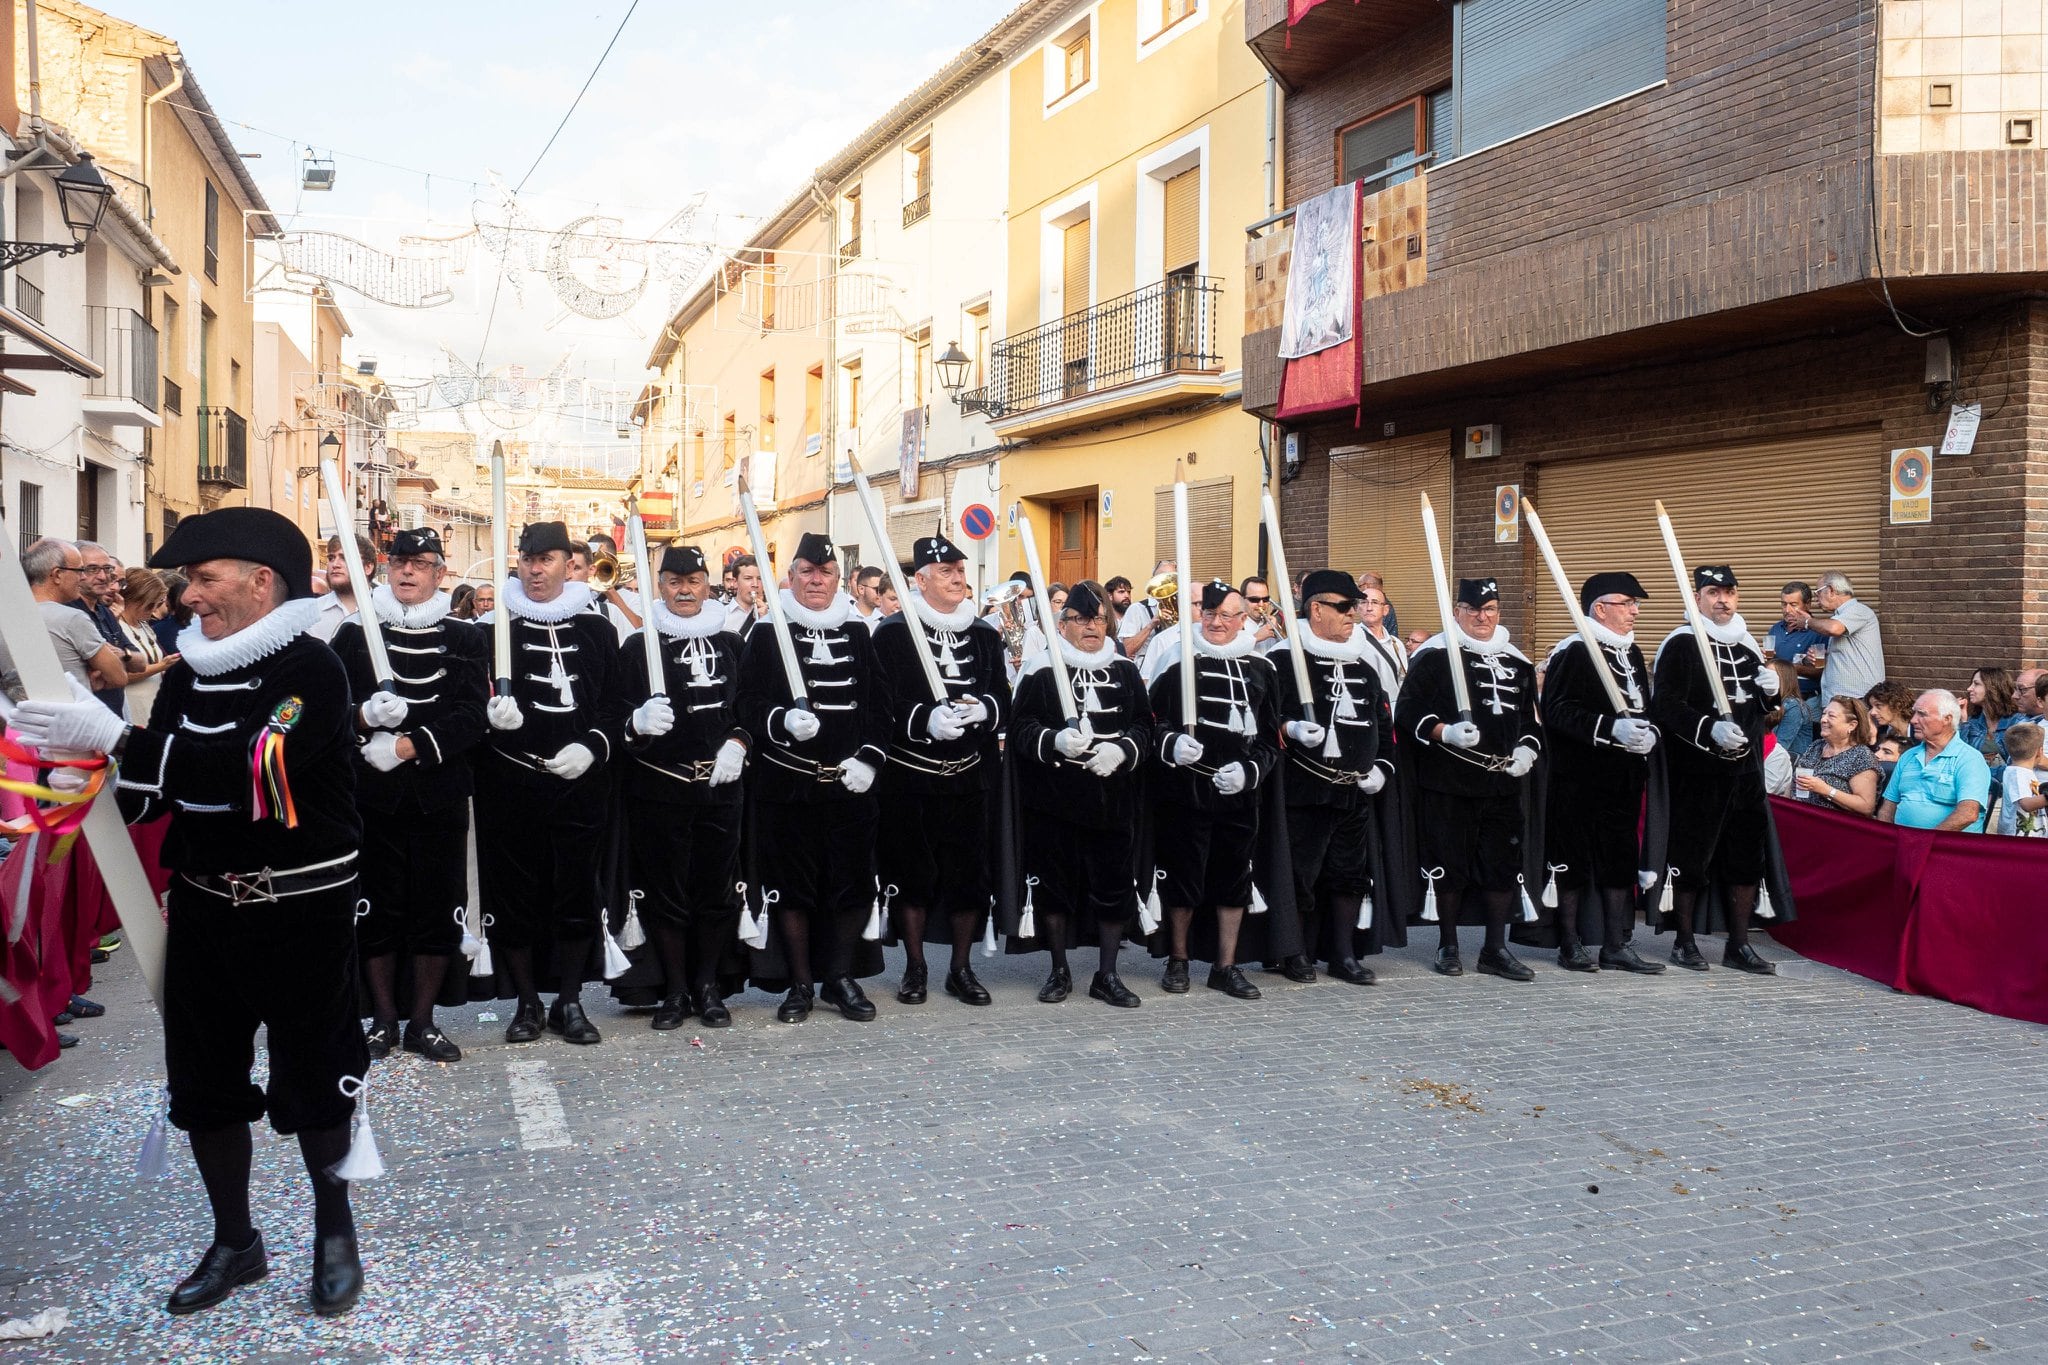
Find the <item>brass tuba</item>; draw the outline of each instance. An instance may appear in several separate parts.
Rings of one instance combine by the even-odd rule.
[[[1179,589],[1177,573],[1173,570],[1153,576],[1144,587],[1145,596],[1152,601],[1158,625],[1165,626],[1177,624]]]

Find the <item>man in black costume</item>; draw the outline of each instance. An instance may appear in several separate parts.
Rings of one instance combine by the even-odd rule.
[[[131,823],[171,816],[161,862],[171,873],[162,999],[171,1123],[187,1134],[214,1216],[214,1239],[197,1267],[168,1297],[171,1314],[196,1313],[268,1273],[264,1243],[250,1216],[251,1123],[266,1115],[279,1134],[296,1134],[314,1193],[313,1309],[324,1316],[347,1312],[361,1296],[362,1275],[346,1181],[331,1173],[349,1154],[355,1089],[369,1068],[357,1011],[354,927],[361,827],[353,792],[354,716],[346,673],[326,644],[304,633],[319,612],[309,594],[307,541],[293,523],[266,508],[229,508],[182,520],[149,565],[183,571],[195,620],[180,636],[181,663],[165,673],[148,728],[128,726],[97,700],[21,703],[13,722],[27,743],[53,753],[111,754],[120,760],[117,791]],[[259,1088],[250,1075],[258,1027],[267,1028],[268,1078]]]
[[[724,611],[710,603],[707,565],[698,547],[671,545],[662,554],[651,617],[662,657],[659,688],[649,687],[645,644],[637,633],[619,646],[620,689],[614,708],[625,749],[621,787],[627,825],[630,881],[648,909],[647,924],[664,984],[650,1023],[655,1031],[673,1031],[694,1014],[708,1029],[731,1026],[719,983],[720,965],[735,944],[740,908],[737,893],[743,774],[751,742],[737,715],[741,647],[738,637],[724,629]]]
[[[1576,924],[1582,938],[1600,942],[1599,968],[1649,974],[1664,972],[1664,964],[1641,959],[1630,944],[1641,871],[1639,835],[1650,754],[1658,742],[1658,730],[1645,716],[1650,675],[1632,630],[1645,592],[1631,573],[1611,572],[1592,575],[1581,588],[1581,604],[1601,653],[1595,658],[1577,633],[1563,639],[1548,658],[1542,694],[1543,717],[1551,755],[1545,819],[1546,859],[1559,892],[1559,926]],[[1621,694],[1626,709],[1618,714],[1598,673],[1603,661]]]
[[[387,581],[372,590],[370,606],[381,625],[395,690],[379,691],[360,614],[344,621],[331,642],[346,667],[358,705],[357,793],[363,824],[362,895],[369,905],[356,930],[372,1011],[367,1043],[372,1060],[387,1056],[397,1039],[396,982],[401,950],[411,956],[412,990],[402,1048],[441,1063],[460,1059],[460,1048],[437,1027],[432,1010],[449,964],[460,950],[468,892],[469,805],[472,792],[470,751],[485,737],[490,642],[482,629],[448,615],[450,596],[440,588],[446,573],[443,548],[436,531],[397,531],[389,554]]]
[[[874,651],[896,701],[896,725],[880,783],[879,867],[882,885],[896,888],[891,901],[892,926],[904,942],[906,962],[897,1000],[908,1005],[926,1001],[928,977],[924,951],[928,915],[935,910],[943,916],[952,952],[944,990],[967,1005],[986,1006],[992,998],[972,970],[970,953],[989,905],[988,800],[1001,760],[997,737],[1007,726],[1010,697],[1001,635],[978,617],[965,572],[965,554],[943,535],[919,537],[912,546],[915,582],[902,610],[918,612],[926,648],[933,658],[950,703],[937,705],[915,651],[921,646],[901,613],[883,619],[873,629]]]
[[[492,949],[517,1001],[506,1042],[533,1042],[543,1030],[538,973],[546,960],[558,995],[545,1015],[545,1028],[574,1044],[597,1044],[602,1037],[581,1006],[581,987],[599,930],[601,837],[611,818],[610,784],[602,768],[615,752],[607,714],[617,677],[618,639],[610,623],[590,611],[591,590],[569,579],[572,546],[563,522],[542,522],[525,526],[518,543],[518,572],[505,581],[498,610],[510,613],[512,691],[487,703],[488,737],[475,753],[479,883],[484,907],[494,918]]]
[[[1676,939],[1671,961],[1692,971],[1709,969],[1694,939],[1703,916],[1702,897],[1717,883],[1725,892],[1727,940],[1722,964],[1756,974],[1774,974],[1774,968],[1749,945],[1748,937],[1765,871],[1770,812],[1759,758],[1769,705],[1779,691],[1776,676],[1762,665],[1761,652],[1740,615],[1738,582],[1730,565],[1702,565],[1692,571],[1697,606],[1732,716],[1719,714],[1701,651],[1686,625],[1665,639],[1655,656],[1652,714],[1665,736],[1670,789],[1668,858],[1675,875],[1672,890]]]
[[[751,739],[755,765],[751,838],[758,855],[756,871],[787,968],[789,985],[776,1017],[792,1024],[808,1018],[814,1003],[813,937],[824,935],[823,998],[849,1020],[870,1021],[877,1013],[854,975],[854,954],[876,893],[873,862],[878,808],[872,789],[892,736],[893,702],[886,674],[876,663],[871,632],[852,613],[850,600],[839,592],[840,566],[831,543],[821,534],[805,533],[792,556],[787,586],[778,587],[807,700],[795,705],[775,628],[754,628],[743,649],[738,714]]]
[[[1535,974],[1507,948],[1507,927],[1522,879],[1527,839],[1521,788],[1542,753],[1543,728],[1538,719],[1535,669],[1502,625],[1496,579],[1460,579],[1452,617],[1472,714],[1460,717],[1447,641],[1436,636],[1414,655],[1397,707],[1397,728],[1416,766],[1418,851],[1437,906],[1440,942],[1433,970],[1452,977],[1463,974],[1458,930],[1466,893],[1477,893],[1484,903],[1485,939],[1476,963],[1478,972],[1526,983]],[[1575,952],[1560,952],[1567,966],[1589,955],[1574,943]]]
[[[1090,997],[1120,1008],[1138,1008],[1142,1000],[1119,979],[1117,961],[1124,935],[1136,919],[1134,856],[1143,787],[1140,771],[1154,734],[1151,705],[1138,667],[1117,653],[1108,606],[1094,584],[1074,584],[1061,610],[1051,647],[1060,649],[1071,679],[1078,724],[1067,725],[1052,668],[1043,654],[1028,662],[1019,680],[1009,742],[1018,770],[1023,868],[1040,938],[1049,946],[1053,966],[1037,998],[1046,1004],[1065,1001],[1073,988],[1067,955],[1069,940],[1092,932],[1098,947],[1098,967],[1089,989]]]

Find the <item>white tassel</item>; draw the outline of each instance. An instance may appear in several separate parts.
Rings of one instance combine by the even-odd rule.
[[[1256,727],[1251,713],[1248,707],[1240,705],[1233,709],[1233,721],[1232,728],[1236,733],[1249,737],[1256,733]]]
[[[812,648],[808,662],[817,665],[832,665],[835,661],[830,649],[827,636],[822,633],[813,632],[811,636]]]
[[[985,959],[993,957],[1000,951],[995,926],[995,897],[990,897],[989,913],[986,919],[984,933],[978,950]]]
[[[641,947],[648,941],[639,915],[638,904],[645,893],[638,890],[629,891],[630,902],[629,911],[618,937],[618,943],[621,948],[628,951]]]
[[[1165,874],[1163,870],[1155,870],[1155,878],[1154,885],[1141,903],[1140,912],[1141,931],[1148,936],[1157,930],[1163,918],[1163,911],[1157,886],[1159,881],[1164,880]]]
[[[603,944],[603,975],[606,980],[616,979],[630,969],[631,964],[610,929],[607,917],[601,917],[601,924]]]
[[[962,676],[960,657],[952,650],[957,638],[943,631],[940,635],[940,646],[937,656],[937,662],[947,678],[958,678]]]
[[[1359,931],[1366,931],[1372,927],[1374,909],[1371,895],[1366,895],[1361,900],[1359,913],[1355,927]]]
[[[1446,870],[1440,867],[1435,869],[1421,869],[1421,873],[1429,883],[1420,919],[1433,923],[1439,921],[1436,890],[1436,882],[1446,875]]]
[[[1557,884],[1557,872],[1568,869],[1570,864],[1546,864],[1549,875],[1541,896],[1541,902],[1545,907],[1556,908],[1559,904],[1559,896]]]
[[[778,890],[764,890],[762,894],[763,908],[754,918],[750,930],[743,917],[742,937],[749,947],[757,951],[764,951],[768,945],[771,918],[770,910],[781,898]],[[744,898],[745,883],[739,883],[739,891]]]
[[[487,913],[481,915],[479,921],[478,948],[471,964],[471,976],[476,977],[491,977],[494,972],[493,958],[488,936],[488,930],[495,922],[494,916]]]
[[[1105,710],[1099,690],[1094,680],[1088,680],[1083,684],[1082,703],[1084,717],[1089,714],[1102,714]]]
[[[1525,877],[1518,874],[1518,883],[1520,890],[1520,899],[1523,923],[1536,923],[1540,916],[1527,890]]]
[[[888,905],[893,896],[899,893],[899,888],[890,883],[872,904],[870,917],[863,931],[863,938],[868,941],[879,941],[886,935],[888,926]]]
[[[471,931],[467,910],[463,907],[457,907],[453,912],[453,917],[462,930],[460,948],[461,955],[473,962],[483,947],[482,941]]]
[[[1253,883],[1251,900],[1247,913],[1254,915],[1259,915],[1267,913],[1269,908],[1256,882]]]
[[[356,1181],[380,1178],[387,1173],[371,1124],[367,1095],[367,1079],[344,1075],[338,1083],[344,1095],[356,1101],[353,1136],[346,1157],[328,1169],[328,1174],[341,1181]]]
[[[1025,877],[1026,892],[1017,932],[1020,937],[1028,939],[1036,937],[1034,898],[1033,888],[1040,882],[1037,877]]]
[[[1771,903],[1767,886],[1760,883],[1758,889],[1758,898],[1755,910],[1755,916],[1760,919],[1775,920],[1777,915]]]
[[[158,1104],[152,1122],[139,1151],[136,1164],[137,1177],[144,1180],[160,1179],[165,1175],[168,1163],[168,1089]]]
[[[1326,728],[1326,737],[1320,751],[1321,756],[1326,759],[1334,759],[1341,756],[1341,746],[1337,731],[1336,719],[1333,715],[1330,723]]]
[[[1675,880],[1676,868],[1668,869],[1659,899],[1658,910],[1660,914],[1673,912],[1675,905],[1673,884]]]

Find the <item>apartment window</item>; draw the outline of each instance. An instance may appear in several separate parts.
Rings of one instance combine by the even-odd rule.
[[[163,301],[164,328],[161,334],[164,359],[164,371],[167,376],[172,372],[183,373],[180,319],[182,309],[176,301],[166,296]],[[145,298],[149,297],[154,291],[145,291]]]
[[[843,417],[840,425],[846,430],[857,431],[861,423],[863,414],[863,380],[861,363],[857,360],[842,367],[845,384],[845,400],[842,405]]]
[[[931,390],[932,364],[932,345],[928,327],[915,339],[913,361],[913,405],[921,409],[928,403]]]
[[[706,433],[701,429],[692,433],[689,460],[689,480],[693,487],[703,481],[706,471]]]
[[[204,268],[209,281],[218,282],[219,235],[219,213],[220,207],[219,192],[209,179],[204,187]]]
[[[1048,106],[1055,105],[1092,87],[1095,76],[1094,45],[1094,15],[1092,11],[1055,35],[1044,49],[1046,100]]]
[[[862,238],[862,199],[861,188],[857,186],[846,191],[842,213],[842,238],[840,248],[840,259],[842,263],[858,258],[861,254]]]
[[[98,542],[101,538],[100,467],[89,463],[77,473],[76,501],[79,539]]]
[[[775,370],[771,368],[761,374],[759,390],[760,418],[758,450],[774,451],[779,448],[776,443],[776,385]]]
[[[1478,151],[1589,110],[1666,79],[1667,0],[1552,0],[1537,6],[1522,0],[1464,0],[1455,6],[1453,36],[1453,88],[1456,92],[1454,150],[1457,155]]]
[[[1164,210],[1163,273],[1168,276],[1198,273],[1201,260],[1200,242],[1202,174],[1200,164],[1167,178],[1164,187]]]
[[[803,423],[798,446],[807,451],[811,438],[821,433],[824,378],[823,365],[811,367],[806,374]]]
[[[1418,96],[1342,129],[1338,136],[1339,184],[1365,180],[1368,193],[1410,180],[1438,145],[1449,111],[1450,93],[1448,89],[1429,96]]]
[[[992,346],[992,326],[989,311],[985,307],[971,312],[973,343],[971,354],[974,368],[970,388],[983,388],[989,383]]]
[[[242,393],[242,380],[243,368],[240,361],[230,359],[230,377],[228,398],[231,405],[240,401]]]
[[[42,489],[40,485],[24,481],[19,486],[19,507],[18,518],[21,552],[26,552],[33,543],[42,537],[41,522]]]
[[[1061,242],[1062,282],[1062,310],[1066,315],[1082,311],[1089,307],[1092,269],[1092,219],[1084,218],[1063,228]]]
[[[1141,48],[1156,41],[1183,24],[1191,21],[1198,22],[1202,9],[1202,0],[1140,0],[1140,42]]]
[[[773,330],[776,324],[777,269],[775,252],[764,252],[758,273],[760,296],[760,306],[758,312],[763,330]]]
[[[902,222],[906,228],[928,216],[931,209],[932,168],[930,139],[926,136],[906,148],[907,193]]]

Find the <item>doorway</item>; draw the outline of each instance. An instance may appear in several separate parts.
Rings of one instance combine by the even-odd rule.
[[[1084,496],[1061,499],[1050,504],[1052,547],[1050,570],[1052,581],[1067,585],[1086,579],[1093,579],[1096,573],[1097,521],[1097,498],[1092,490]]]

